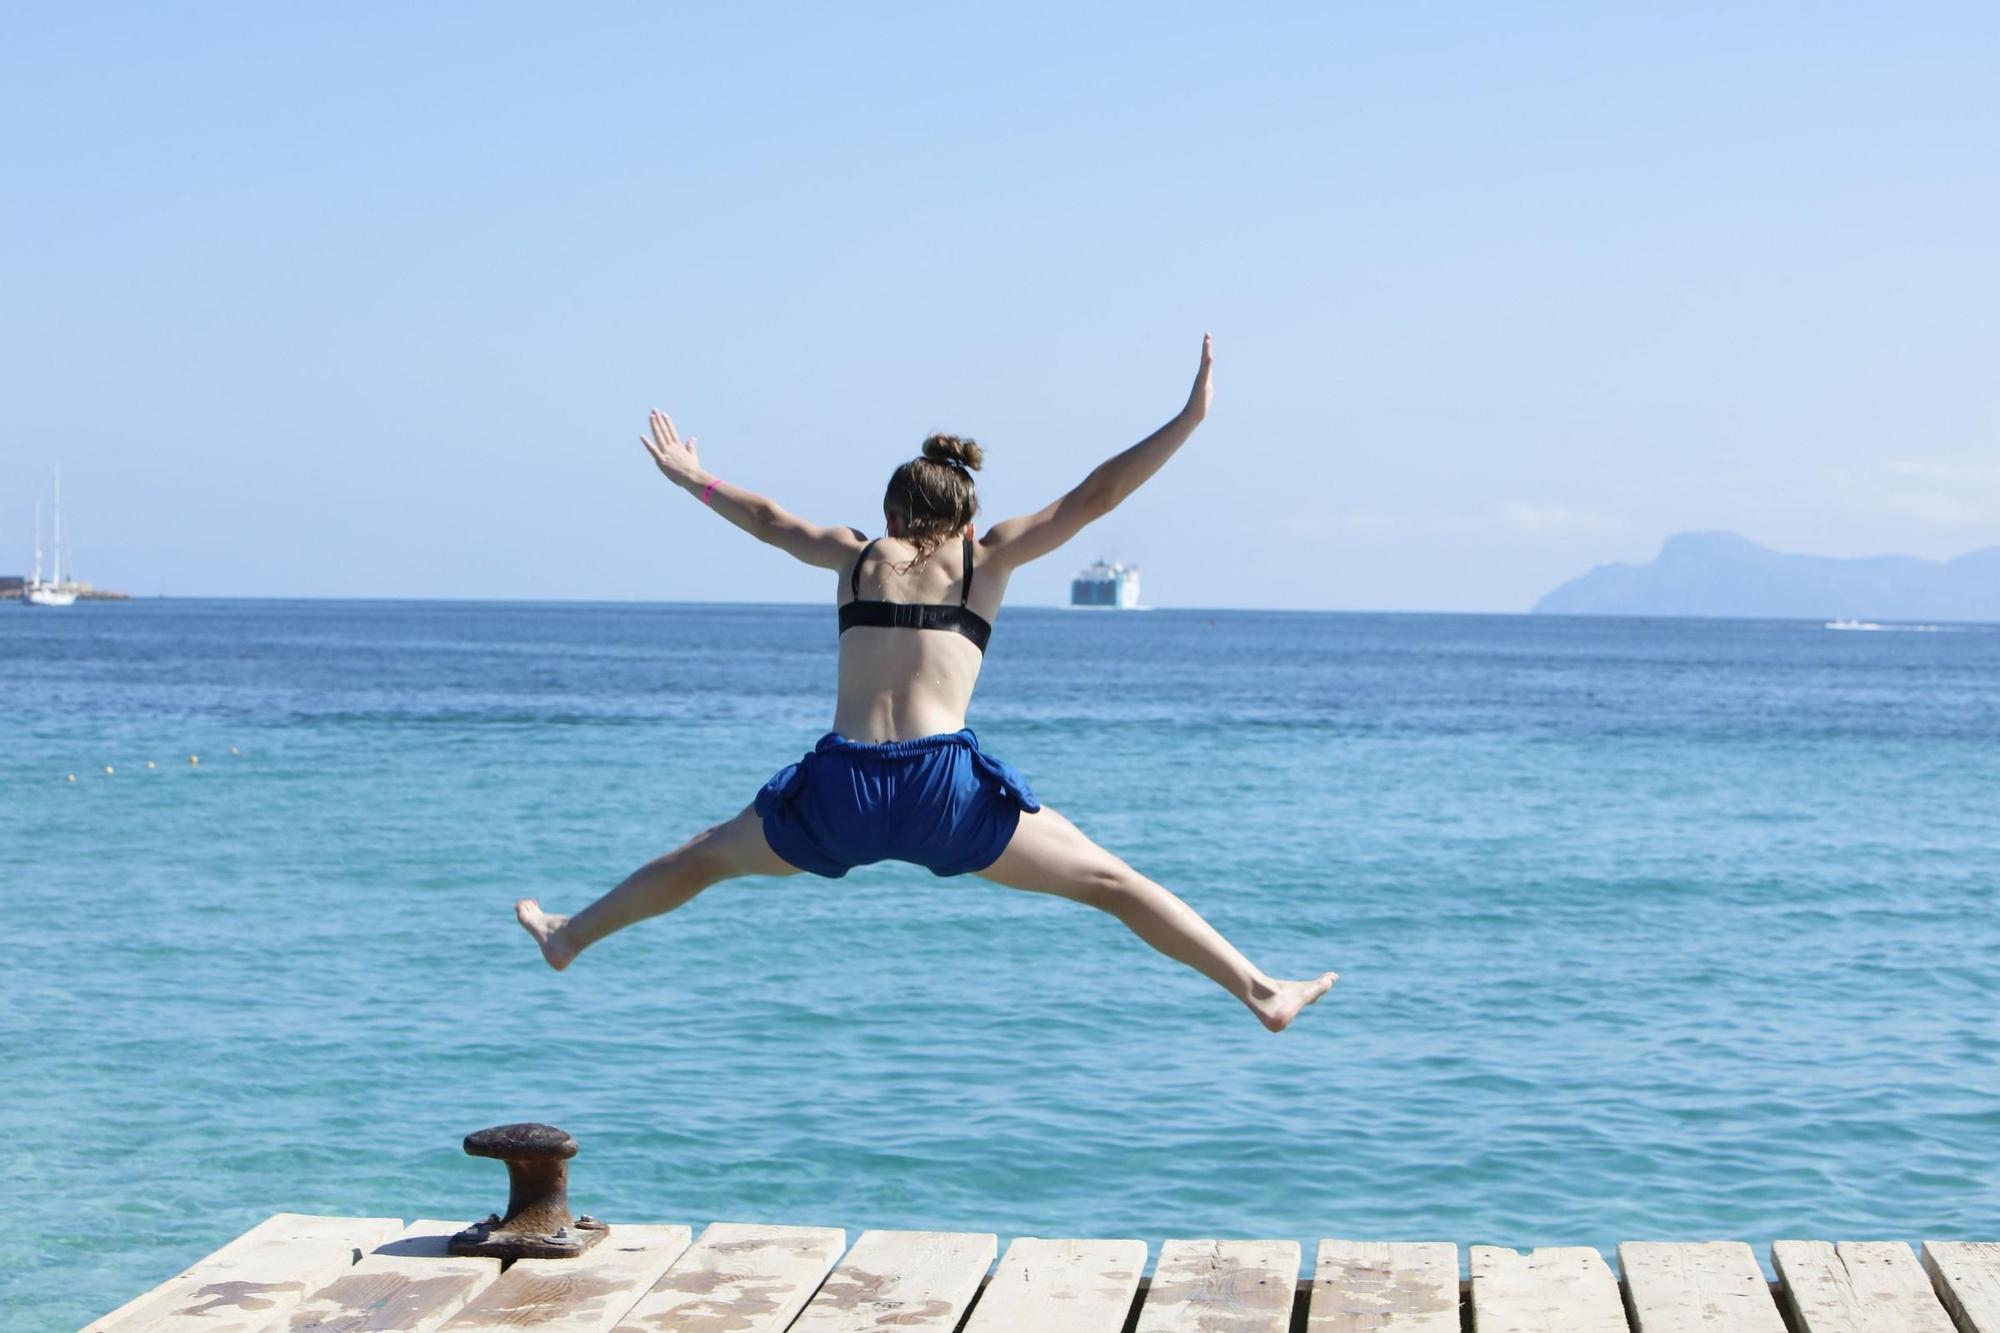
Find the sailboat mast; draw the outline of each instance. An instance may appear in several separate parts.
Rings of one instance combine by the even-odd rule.
[[[34,570],[31,586],[39,585],[41,581],[42,563],[42,551],[39,520],[39,500],[36,499],[34,509],[34,529],[35,533],[34,554]]]
[[[54,529],[52,541],[52,582],[60,588],[62,581],[62,544],[60,524],[60,475],[59,468],[55,470],[54,485]]]

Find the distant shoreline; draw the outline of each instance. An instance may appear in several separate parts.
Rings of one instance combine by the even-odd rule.
[[[1911,556],[1829,557],[1780,552],[1732,532],[1708,531],[1671,535],[1651,563],[1604,563],[1548,592],[1533,608],[1539,614],[1654,616],[1753,619],[1810,619],[1912,623],[2000,623],[2000,546],[1984,547],[1944,561]]]
[[[92,588],[75,590],[76,600],[111,601],[126,601],[133,600],[130,594],[114,590]],[[24,588],[16,581],[10,586],[0,585],[0,600],[11,601],[20,601]]]

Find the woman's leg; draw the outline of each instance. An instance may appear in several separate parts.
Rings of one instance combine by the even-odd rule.
[[[557,971],[567,967],[578,953],[605,937],[640,920],[675,910],[718,881],[746,875],[787,876],[800,872],[772,852],[764,837],[761,820],[753,806],[637,870],[591,905],[568,918],[546,914],[533,898],[516,902],[517,918],[540,945],[545,958]]]
[[[1273,980],[1252,964],[1186,903],[1090,840],[1061,814],[1046,806],[1036,813],[1024,812],[1006,851],[979,875],[1009,886],[1066,897],[1111,913],[1154,949],[1205,974],[1248,1006],[1271,1031],[1282,1031],[1303,1008],[1323,996],[1338,977],[1333,971],[1306,981]]]

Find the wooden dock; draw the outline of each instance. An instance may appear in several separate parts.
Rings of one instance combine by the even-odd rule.
[[[1619,1246],[1617,1272],[1596,1249],[1470,1247],[1464,1281],[1456,1244],[1319,1241],[1310,1278],[1300,1279],[1301,1249],[1293,1240],[1164,1240],[1149,1278],[1144,1241],[1018,1238],[1000,1255],[994,1234],[868,1230],[849,1247],[840,1229],[715,1222],[695,1237],[689,1225],[616,1225],[606,1240],[578,1259],[450,1258],[444,1244],[462,1222],[278,1214],[129,1304],[88,1325],[86,1333],[165,1330],[209,1333],[536,1330],[552,1333],[859,1333],[870,1330],[981,1333],[1684,1333],[2000,1333],[2000,1243],[1925,1242],[1920,1255],[1902,1242],[1777,1241],[1771,1252],[1778,1282],[1768,1281],[1747,1244],[1634,1242]]]

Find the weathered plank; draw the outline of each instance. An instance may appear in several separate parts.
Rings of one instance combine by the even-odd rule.
[[[1937,1294],[1957,1322],[1960,1333],[2000,1333],[2000,1242],[1948,1242],[1926,1241],[1923,1247],[1923,1264],[1933,1281]]]
[[[441,1328],[457,1333],[531,1326],[546,1333],[609,1333],[690,1244],[691,1229],[683,1225],[614,1225],[610,1235],[580,1257],[567,1259],[519,1259]]]
[[[1206,1333],[1219,1328],[1231,1333],[1286,1333],[1299,1277],[1301,1251],[1297,1241],[1261,1241],[1167,1240],[1162,1244],[1154,1275],[1136,1327],[1137,1333]]]
[[[970,1305],[997,1252],[997,1236],[989,1234],[873,1230],[864,1232],[793,1325],[790,1333],[846,1333],[885,1328],[951,1332]]]
[[[365,1253],[404,1229],[400,1218],[328,1217],[277,1213],[162,1284],[87,1326],[84,1333],[124,1333],[128,1330],[202,1330],[206,1333],[248,1333],[277,1319]]]
[[[1602,1255],[1590,1247],[1543,1247],[1524,1254],[1506,1247],[1474,1246],[1469,1249],[1470,1297],[1475,1333],[1628,1333],[1618,1284]]]
[[[1689,1333],[1694,1330],[1719,1330],[1723,1333],[1786,1333],[1784,1322],[1772,1298],[1769,1286],[1748,1244],[1722,1241],[1689,1243],[1627,1242],[1618,1246],[1635,1333]]]
[[[1460,1326],[1457,1246],[1450,1243],[1381,1243],[1321,1239],[1317,1251],[1307,1333],[1362,1333],[1366,1330],[1391,1330],[1395,1333],[1458,1333]]]
[[[713,1223],[624,1317],[614,1333],[783,1333],[821,1284],[847,1245],[841,1229],[721,1223]]]
[[[467,1224],[423,1218],[365,1256],[359,1262],[308,1297],[286,1317],[272,1322],[266,1329],[308,1333],[427,1333],[453,1316],[501,1273],[501,1260],[492,1257],[448,1255],[448,1239]]]
[[[1136,1240],[1071,1240],[1024,1238],[1014,1240],[975,1306],[963,1333],[1121,1333],[1132,1308],[1147,1259],[1146,1243]]]
[[[1953,1333],[1953,1325],[1932,1289],[1931,1281],[1907,1244],[1897,1242],[1776,1241],[1771,1254],[1796,1326],[1803,1333]]]

